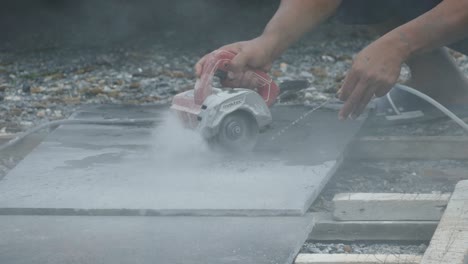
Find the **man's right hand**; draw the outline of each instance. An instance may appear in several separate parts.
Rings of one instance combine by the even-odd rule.
[[[312,29],[335,12],[342,0],[282,0],[277,11],[267,25],[262,35],[252,40],[234,43],[220,48],[237,53],[229,66],[228,81],[222,82],[228,86],[237,87],[252,88],[253,81],[249,76],[249,70],[258,70],[269,71],[274,60],[292,44],[300,38],[303,34]],[[205,55],[195,66],[196,75],[200,77],[206,57]]]
[[[255,88],[256,80],[252,78],[251,70],[261,70],[267,72],[271,69],[272,64],[275,58],[274,54],[273,41],[264,36],[259,37],[251,40],[238,42],[224,46],[218,49],[232,51],[237,54],[228,65],[228,78],[223,82],[226,86],[233,87]],[[200,77],[206,59],[208,55],[206,55],[200,59],[195,66],[195,70],[197,77]]]

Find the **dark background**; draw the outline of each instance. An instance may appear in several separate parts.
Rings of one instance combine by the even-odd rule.
[[[167,41],[174,45],[206,45],[214,46],[224,43],[252,37],[258,35],[279,6],[279,0],[206,0],[100,0],[11,0],[2,2],[0,9],[0,38],[2,50],[16,49],[22,47],[44,47],[122,45],[131,43],[148,44]]]

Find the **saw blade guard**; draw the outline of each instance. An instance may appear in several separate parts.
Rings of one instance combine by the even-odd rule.
[[[226,73],[228,72],[229,62],[237,55],[234,52],[225,50],[216,50],[209,54],[204,63],[200,78],[196,80],[194,95],[194,101],[196,105],[202,105],[205,100],[213,91],[212,83],[213,77],[218,70]],[[276,100],[280,91],[279,87],[276,84],[264,71],[256,70],[251,72],[256,84],[256,90],[264,100],[269,108]],[[226,86],[229,86],[225,80],[222,80],[221,83]]]

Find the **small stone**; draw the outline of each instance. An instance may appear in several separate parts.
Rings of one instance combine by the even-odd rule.
[[[351,253],[352,251],[352,250],[351,246],[347,245],[344,245],[343,250],[347,253]]]
[[[114,90],[107,92],[107,95],[112,98],[116,98],[120,96],[120,92],[115,90]]]
[[[315,247],[308,247],[308,251],[311,253],[315,254],[319,254],[323,252],[319,249]]]
[[[313,99],[314,97],[312,93],[311,92],[308,92],[304,93],[304,98],[307,99]]]
[[[40,86],[33,86],[32,88],[31,86],[30,92],[34,94],[41,93],[43,90],[44,92],[44,88]]]
[[[21,101],[22,99],[22,97],[14,95],[15,96],[7,96],[6,95],[5,100],[12,101]]]
[[[340,254],[345,253],[344,249],[342,248],[337,248],[336,253]]]
[[[53,112],[55,117],[59,118],[63,117],[63,115],[61,110],[56,110]]]
[[[22,121],[21,120],[20,125],[25,127],[29,127],[33,126],[33,122],[29,121]]]
[[[306,71],[302,71],[300,74],[301,77],[308,78],[314,78],[314,75],[311,73]]]
[[[88,94],[95,95],[103,93],[103,88],[99,87],[95,87],[93,88],[87,89],[87,91],[86,91]]]
[[[37,110],[36,116],[40,118],[42,118],[46,116],[46,111],[44,110],[39,110],[38,112]]]
[[[283,75],[283,72],[278,70],[274,70],[273,72],[272,70],[272,75],[275,77],[279,77]]]
[[[23,84],[22,87],[22,91],[25,93],[29,93],[31,90],[31,86],[28,84]]]
[[[286,63],[280,63],[280,69],[283,73],[287,72],[288,66],[288,64]]]
[[[311,70],[312,74],[317,77],[321,78],[325,78],[328,77],[328,73],[327,72],[324,68],[320,67],[312,67]]]
[[[427,249],[427,245],[423,244],[421,244],[418,248],[418,249],[420,253],[424,253]]]
[[[339,83],[343,81],[345,77],[345,75],[338,74],[337,76],[336,74],[334,81],[335,79],[335,82]]]
[[[107,93],[114,91],[114,90],[110,88],[110,87],[106,85],[105,87],[104,85],[103,91]]]
[[[168,76],[172,78],[190,78],[191,76],[191,75],[185,72],[177,70],[166,70],[162,72],[162,74]]]
[[[334,62],[336,61],[335,58],[334,58],[331,56],[327,55],[323,55],[322,57],[321,55],[321,59],[326,62]]]
[[[337,59],[341,61],[351,61],[352,59],[352,57],[350,55],[346,54],[339,56]]]
[[[136,89],[140,88],[140,83],[138,82],[132,82],[129,87],[132,89]]]

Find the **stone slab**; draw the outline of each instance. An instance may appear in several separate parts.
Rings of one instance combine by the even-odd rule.
[[[468,247],[468,181],[460,181],[456,186],[452,196],[447,206],[446,210],[422,259],[421,264],[438,264],[442,263],[459,264],[465,264],[465,258]]]
[[[0,182],[0,214],[117,215],[302,215],[318,195],[340,162],[344,150],[359,128],[361,122],[339,122],[335,112],[317,111],[282,135],[272,139],[277,133],[307,109],[303,107],[279,107],[272,109],[275,120],[272,129],[262,134],[259,144],[252,154],[240,156],[222,155],[208,151],[202,141],[191,131],[182,131],[165,119],[165,108],[109,106],[101,106],[76,113],[73,118],[85,119],[140,118],[155,118],[161,120],[156,128],[146,127],[84,125],[59,127]]]
[[[231,264],[268,264],[272,263],[285,264],[291,263],[303,244],[313,223],[311,217],[307,215],[302,217],[133,217],[111,216],[0,216],[0,263],[17,264],[39,263],[50,264],[78,263],[83,264],[109,264],[128,263],[149,264],[160,263],[183,264],[204,264],[208,263]]]
[[[388,193],[341,193],[335,195],[333,200],[334,208],[333,216],[336,220],[345,221],[359,220],[370,221],[402,221],[406,220],[439,221],[442,216],[445,209],[450,198],[451,194],[422,194]]]

